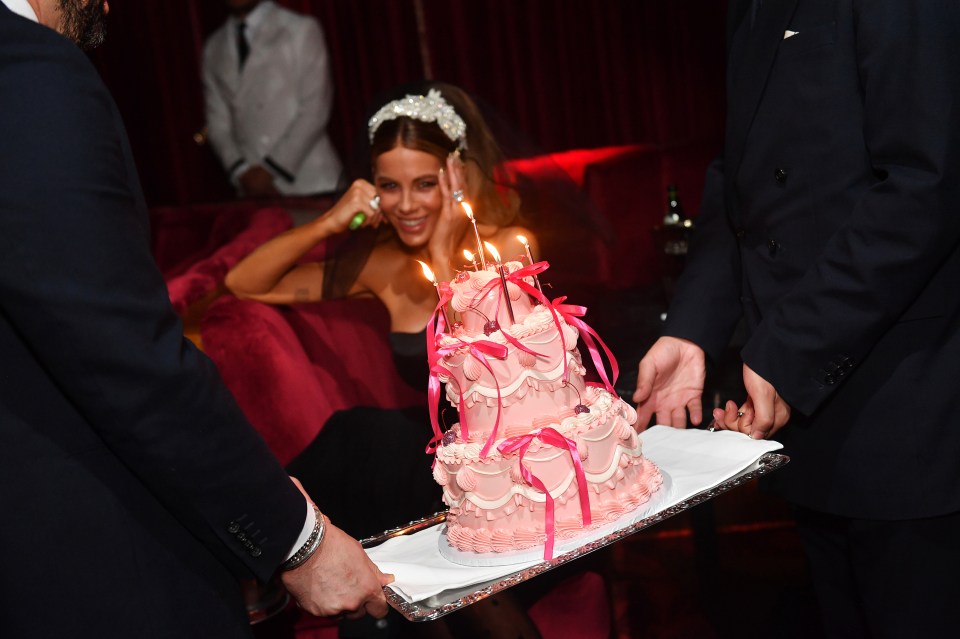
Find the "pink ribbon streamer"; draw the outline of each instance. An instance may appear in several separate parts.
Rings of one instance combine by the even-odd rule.
[[[443,435],[439,427],[438,411],[441,386],[438,375],[443,374],[452,379],[456,378],[440,363],[445,356],[464,348],[484,366],[494,380],[497,396],[497,413],[493,428],[480,454],[481,458],[486,457],[490,448],[496,439],[502,411],[502,397],[498,381],[488,361],[487,356],[503,359],[508,355],[506,346],[487,340],[480,340],[472,343],[457,339],[452,343],[445,346],[439,346],[445,327],[445,317],[441,309],[452,297],[452,292],[448,286],[441,285],[439,302],[427,324],[427,347],[430,372],[428,383],[428,405],[433,436],[429,441],[426,448],[428,455],[434,453]],[[470,434],[464,402],[463,389],[458,385],[459,401],[458,408],[461,430],[461,437],[466,441]]]
[[[518,349],[538,357],[545,356],[534,351],[520,342],[507,331],[501,328],[501,333],[506,341]],[[498,277],[489,281],[480,292],[480,298],[484,297],[489,292],[498,287],[502,290],[504,286]],[[498,295],[497,300],[497,305],[495,313],[495,317],[499,316],[500,303],[502,296]],[[503,291],[504,297],[509,292]]]
[[[536,299],[546,308],[550,311],[558,331],[562,346],[563,380],[568,382],[568,371],[565,336],[556,310],[547,298],[541,291],[525,282],[523,278],[538,275],[550,267],[546,261],[541,261],[514,271],[507,276],[507,280],[512,282],[522,290]]]
[[[452,292],[448,283],[444,282],[438,287],[439,301],[426,324],[426,335],[428,362],[430,372],[428,382],[428,407],[433,433],[433,437],[427,442],[426,451],[430,455],[436,451],[437,443],[441,440],[443,435],[440,431],[438,417],[440,386],[438,376],[439,372],[448,372],[439,365],[439,359],[436,355],[437,345],[446,327],[446,318],[443,309],[444,305],[452,299]]]
[[[547,262],[542,261],[514,271],[506,278],[539,301],[550,310],[560,334],[561,342],[565,351],[565,341],[558,314],[569,324],[579,329],[587,348],[606,389],[616,397],[614,386],[619,375],[619,367],[616,359],[611,351],[592,327],[579,318],[584,316],[588,310],[584,306],[563,304],[567,297],[563,296],[551,301],[539,290],[523,281],[523,278],[538,275],[550,267]],[[610,363],[611,376],[608,376],[597,343],[606,355]],[[567,371],[566,358],[564,355],[564,380],[567,380]]]
[[[607,390],[617,398],[614,386],[619,376],[619,367],[616,359],[611,351],[599,336],[594,329],[578,318],[585,316],[587,309],[583,306],[562,304],[568,297],[562,296],[553,300],[551,304],[567,323],[572,325],[579,329],[581,336],[586,344],[592,360]],[[597,342],[609,359],[612,376],[612,381],[608,376],[597,346]]]
[[[545,444],[560,448],[566,448],[570,454],[575,469],[583,526],[591,526],[589,495],[585,476],[577,447],[574,441],[565,437],[554,429],[548,427],[535,432],[506,439],[497,447],[503,455],[519,451],[519,460],[521,475],[527,483],[543,493],[546,501],[545,528],[547,537],[544,552],[544,560],[552,560],[555,540],[555,506],[554,499],[546,487],[523,463],[524,456],[532,442],[537,438]]]
[[[435,349],[435,363],[431,365],[430,392],[436,387],[436,399],[431,393],[431,419],[434,418],[439,397],[439,374],[443,373],[452,379],[456,379],[439,362],[443,357],[464,348],[485,367],[493,379],[497,394],[497,413],[494,425],[486,442],[480,453],[481,458],[485,457],[496,438],[500,421],[502,409],[502,397],[498,381],[488,361],[487,356],[503,359],[507,354],[506,346],[489,341],[483,340],[471,343],[456,339],[454,343]],[[465,440],[469,437],[469,433],[462,389],[458,386],[460,414],[461,437]],[[433,424],[435,436],[439,433],[439,425]]]

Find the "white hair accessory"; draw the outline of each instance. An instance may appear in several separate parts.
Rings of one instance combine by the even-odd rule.
[[[420,95],[407,95],[402,99],[393,101],[383,106],[368,122],[368,133],[371,144],[378,128],[383,122],[401,117],[407,117],[424,122],[436,122],[449,139],[458,143],[461,148],[466,149],[466,124],[450,104],[445,101],[440,92],[435,89],[431,89],[426,96]]]

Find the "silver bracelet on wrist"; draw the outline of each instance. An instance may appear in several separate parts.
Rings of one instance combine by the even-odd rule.
[[[317,507],[314,504],[313,508],[316,519],[314,527],[310,535],[302,547],[291,557],[281,564],[281,570],[288,571],[296,568],[301,565],[315,553],[320,546],[323,540],[325,532],[325,524],[323,516]]]

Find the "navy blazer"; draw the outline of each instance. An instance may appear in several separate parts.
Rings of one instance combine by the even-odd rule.
[[[303,527],[307,504],[222,386],[213,364],[186,341],[149,250],[147,214],[124,129],[112,99],[87,58],[73,44],[55,32],[13,14],[0,3],[0,438],[0,549],[0,622],[5,637],[237,637],[250,633],[236,577],[270,578]]]
[[[750,1],[730,2],[727,123],[724,155],[710,166],[697,233],[665,327],[667,334],[691,339],[717,358],[742,313],[751,332],[741,354],[745,362],[771,383],[794,410],[790,422],[778,435],[793,461],[770,480],[789,499],[812,508],[846,516],[886,519],[932,516],[960,510],[960,425],[953,402],[960,376],[960,3],[952,0],[765,0],[751,29]]]

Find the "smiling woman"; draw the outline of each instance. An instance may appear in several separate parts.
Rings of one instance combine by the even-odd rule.
[[[449,281],[463,264],[463,249],[477,249],[468,219],[457,197],[464,198],[475,206],[479,235],[510,254],[523,252],[515,236],[522,233],[537,247],[531,231],[513,225],[520,205],[517,195],[502,179],[501,153],[472,100],[457,87],[436,83],[421,87],[423,93],[405,94],[387,103],[371,118],[368,133],[372,182],[358,179],[326,214],[265,244],[240,263],[226,276],[227,287],[237,296],[276,305],[352,296],[377,296],[388,308],[394,332],[416,333],[423,329],[437,301],[431,284],[424,279],[415,260],[422,260],[432,267],[439,281]],[[361,229],[350,234],[348,249],[324,262],[301,263],[301,259],[321,243],[347,232],[362,218]]]
[[[515,236],[520,234],[533,241],[531,231],[513,224],[519,209],[519,197],[501,178],[502,155],[472,99],[457,87],[434,83],[402,89],[371,116],[364,140],[369,143],[370,180],[357,179],[327,214],[275,238],[244,259],[226,276],[227,287],[237,296],[277,305],[355,296],[374,297],[383,302],[390,315],[390,342],[397,371],[413,388],[424,389],[428,378],[425,327],[438,301],[432,282],[425,279],[417,259],[429,265],[439,281],[448,281],[465,268],[464,249],[476,251],[476,239],[460,198],[475,206],[478,235],[512,257],[525,251]],[[316,497],[335,521],[356,536],[371,534],[432,512],[441,504],[424,450],[431,433],[425,404],[412,411],[357,408],[337,413],[327,422],[314,442],[289,466],[292,473],[321,494]],[[325,261],[304,261],[316,246],[338,236],[345,241],[334,254],[327,250]],[[358,450],[384,459],[368,460],[357,473],[355,458],[342,452]],[[403,500],[381,487],[398,483],[405,486]],[[361,219],[361,228],[350,230]]]

